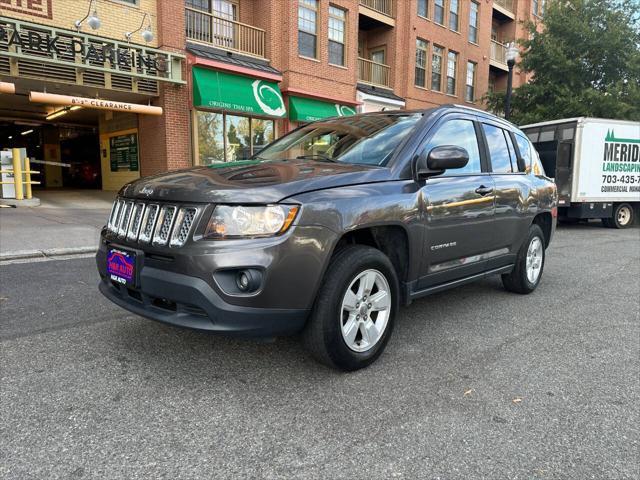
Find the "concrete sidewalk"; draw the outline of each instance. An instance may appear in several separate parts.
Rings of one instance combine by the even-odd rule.
[[[32,258],[92,252],[96,250],[101,227],[106,223],[116,192],[108,192],[92,190],[50,190],[33,193],[42,200],[39,207],[0,208],[0,261],[24,258]]]

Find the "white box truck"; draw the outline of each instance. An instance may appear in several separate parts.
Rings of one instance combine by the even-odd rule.
[[[583,219],[602,219],[603,225],[614,228],[625,228],[631,226],[640,212],[640,122],[580,117],[543,122],[520,127],[535,146],[547,176],[554,178],[558,188],[558,214],[561,220],[576,221]]]

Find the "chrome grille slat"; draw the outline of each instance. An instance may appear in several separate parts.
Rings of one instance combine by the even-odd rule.
[[[139,241],[143,243],[148,243],[151,241],[152,235],[154,231],[154,227],[158,216],[159,210],[159,205],[155,204],[151,204],[147,206],[144,214],[142,224],[142,229],[139,235]]]
[[[173,206],[165,206],[167,205],[161,207],[160,214],[153,237],[152,245],[166,245],[169,239],[169,236],[175,219],[177,207]]]
[[[118,232],[117,232],[119,236],[125,236],[128,230],[129,224],[131,217],[131,213],[133,206],[133,202],[131,201],[125,203],[123,208],[124,208],[120,223],[118,228]]]
[[[171,237],[170,244],[171,247],[177,247],[182,246],[186,242],[197,213],[197,209],[193,207],[186,207],[180,209],[177,217],[175,223]]]
[[[145,207],[145,204],[141,203],[137,203],[134,208],[132,214],[131,220],[126,239],[136,241],[138,237]]]

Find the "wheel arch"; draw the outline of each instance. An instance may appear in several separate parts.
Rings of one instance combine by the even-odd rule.
[[[544,236],[545,245],[545,249],[548,247],[551,240],[552,231],[553,227],[553,218],[551,212],[541,212],[536,215],[533,219],[532,224],[537,224],[542,229]]]

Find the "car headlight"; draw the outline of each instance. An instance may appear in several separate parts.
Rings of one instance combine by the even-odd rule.
[[[300,206],[289,205],[246,206],[218,205],[214,210],[208,223],[204,238],[226,238],[272,236],[278,235],[286,232],[291,225],[297,214]]]

